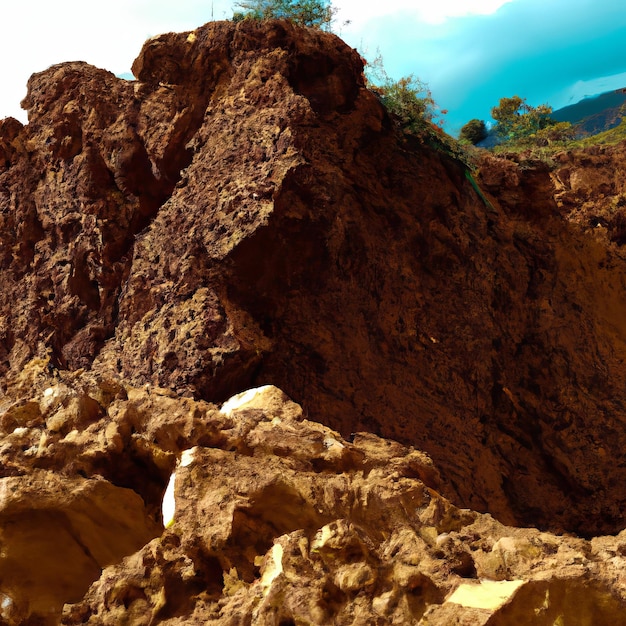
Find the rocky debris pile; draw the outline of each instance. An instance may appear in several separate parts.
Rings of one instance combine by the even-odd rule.
[[[592,146],[583,150],[563,152],[555,157],[556,163],[553,176],[557,202],[567,217],[589,231],[593,231],[597,237],[603,237],[621,248],[626,242],[626,187],[625,183],[626,163],[626,145],[622,144],[612,146]]]
[[[139,389],[84,373],[57,372],[44,361],[34,359],[10,383],[2,398],[1,497],[0,615],[6,624],[237,624],[245,618],[256,624],[388,624],[392,623],[551,624],[576,614],[579,624],[616,624],[626,601],[626,535],[589,540],[503,526],[489,515],[455,507],[437,492],[440,478],[430,459],[421,452],[363,432],[348,441],[329,428],[304,418],[301,408],[276,387],[267,386],[239,394],[220,407],[149,386]]]

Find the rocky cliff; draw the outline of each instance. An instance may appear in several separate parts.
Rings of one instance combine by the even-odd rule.
[[[362,58],[335,36],[281,22],[255,23],[212,23],[189,33],[163,35],[145,42],[128,82],[81,62],[56,65],[29,80],[26,127],[11,119],[0,121],[0,426],[2,433],[0,612],[6,623],[126,624],[375,624],[397,623],[462,624],[616,624],[625,611],[623,511],[626,500],[625,424],[626,290],[620,231],[624,147],[560,155],[553,167],[526,159],[484,157],[474,175],[434,140],[401,134],[375,94],[365,89]],[[225,401],[253,386],[261,390]]]

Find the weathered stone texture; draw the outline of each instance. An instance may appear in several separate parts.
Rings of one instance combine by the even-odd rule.
[[[13,472],[1,479],[0,613],[7,624],[225,624],[406,624],[552,624],[565,615],[565,624],[615,624],[625,607],[626,593],[624,533],[587,540],[504,526],[489,515],[455,507],[438,493],[440,478],[431,460],[421,452],[364,432],[348,441],[327,427],[304,418],[301,407],[271,385],[247,391],[219,407],[154,387],[132,388],[85,373],[77,375],[51,370],[45,362],[34,360],[7,389],[5,410],[18,420],[18,407],[28,407],[28,426],[5,425],[0,461]],[[90,423],[80,431],[72,425]],[[166,483],[174,486],[164,497]]]

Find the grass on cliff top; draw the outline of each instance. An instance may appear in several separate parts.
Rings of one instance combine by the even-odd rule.
[[[593,145],[613,145],[626,140],[626,117],[623,117],[620,124],[613,128],[595,135],[587,137],[569,143],[569,147],[587,147]]]
[[[416,138],[422,143],[461,162],[471,171],[475,168],[480,159],[480,154],[486,151],[496,155],[518,154],[524,158],[541,160],[551,166],[555,164],[553,156],[560,152],[585,148],[596,145],[614,145],[626,140],[626,116],[622,118],[621,123],[616,127],[597,134],[573,140],[553,141],[546,145],[540,145],[538,140],[532,136],[517,142],[506,142],[489,149],[479,148],[448,135],[435,120],[437,108],[428,90],[421,82],[409,77],[395,83],[384,74],[386,81],[380,86],[371,86],[372,91],[376,93],[400,130],[406,135]]]
[[[543,146],[527,141],[515,143],[511,142],[504,143],[489,149],[479,148],[458,140],[444,132],[440,127],[428,121],[423,119],[410,130],[404,129],[406,133],[412,135],[432,148],[464,163],[472,171],[480,159],[480,153],[489,152],[496,155],[503,155],[515,153],[527,158],[540,160],[550,165],[554,165],[553,156],[560,152],[585,148],[597,145],[615,145],[626,141],[626,116],[617,127],[597,134],[578,139],[553,143]]]
[[[488,150],[494,154],[511,153],[522,153],[526,156],[550,162],[552,156],[559,152],[578,149],[598,145],[614,145],[622,142],[626,140],[626,117],[624,117],[619,125],[613,128],[594,135],[567,141],[555,142],[545,146],[541,146],[534,144],[529,140],[517,143],[513,142],[503,143]]]

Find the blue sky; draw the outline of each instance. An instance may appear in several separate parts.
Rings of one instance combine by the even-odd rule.
[[[388,73],[394,78],[413,73],[428,83],[439,106],[448,110],[447,129],[453,133],[472,117],[488,120],[490,108],[502,97],[518,94],[534,105],[548,103],[558,108],[595,93],[626,86],[626,6],[623,0],[387,0],[374,3],[361,0],[334,0],[333,5],[339,10],[334,30],[369,59],[381,54]],[[228,0],[119,0],[87,3],[83,0],[32,0],[4,7],[0,35],[0,81],[0,117],[12,115],[26,122],[25,114],[19,107],[29,75],[61,61],[84,60],[119,74],[128,71],[145,38],[162,32],[192,29],[210,20],[231,18],[234,3]]]
[[[450,111],[448,125],[453,130],[472,117],[489,120],[489,110],[504,96],[521,95],[534,105],[548,103],[557,108],[602,91],[626,86],[626,5],[623,0],[509,0],[487,15],[472,14],[427,21],[407,7],[401,17],[397,14],[381,15],[361,27],[369,46],[378,45],[386,64],[394,76],[413,73],[428,81],[436,101]]]

